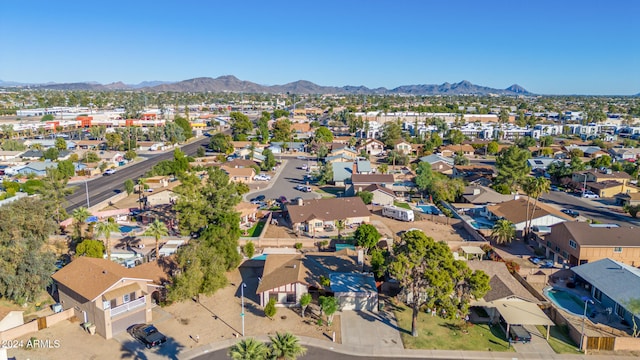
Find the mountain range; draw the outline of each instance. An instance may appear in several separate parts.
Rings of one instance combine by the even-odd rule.
[[[30,84],[0,81],[0,86],[9,87],[26,87],[34,89],[106,91],[121,90],[134,90],[158,92],[229,92],[262,93],[320,94],[327,94],[398,95],[402,94],[415,95],[487,95],[491,94],[500,95],[534,95],[515,83],[504,90],[473,84],[467,80],[456,83],[452,83],[417,85],[405,85],[390,89],[382,87],[371,89],[364,86],[345,86],[341,87],[323,86],[304,80],[289,83],[282,85],[262,85],[252,82],[239,79],[231,75],[216,78],[204,77],[195,78],[177,82],[153,81],[147,81],[134,85],[121,82],[102,84],[95,82],[61,83]]]

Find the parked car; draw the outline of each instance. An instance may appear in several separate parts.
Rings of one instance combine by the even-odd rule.
[[[552,260],[545,260],[541,262],[540,265],[541,268],[554,268],[555,266],[554,261]]]
[[[579,216],[579,212],[574,210],[568,209],[563,209],[560,211],[574,218],[577,218]]]
[[[581,196],[584,198],[596,199],[600,197],[596,194],[592,192],[586,192]]]
[[[555,185],[551,185],[550,188],[551,191],[560,191],[559,187]]]
[[[529,259],[529,261],[536,265],[539,265],[541,260],[540,259],[540,258],[534,256],[530,256]]]
[[[117,170],[109,168],[111,169],[106,169],[103,174],[104,176],[108,176],[114,174],[115,174],[116,171]]]
[[[509,330],[510,336],[513,341],[518,342],[527,343],[531,341],[531,335],[528,330],[526,330],[523,326],[519,325],[511,325]]]
[[[130,335],[145,345],[149,349],[164,344],[167,340],[166,336],[159,332],[155,326],[148,324],[136,324],[128,328],[127,331]]]

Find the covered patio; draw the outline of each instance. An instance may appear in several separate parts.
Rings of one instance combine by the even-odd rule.
[[[508,336],[511,325],[541,325],[546,327],[546,339],[549,340],[550,326],[555,325],[539,307],[537,304],[524,301],[514,300],[507,300],[503,301],[496,301],[486,305],[487,307],[492,306],[494,307],[506,324],[506,334]]]

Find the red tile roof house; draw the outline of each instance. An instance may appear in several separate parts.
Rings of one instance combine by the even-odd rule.
[[[323,232],[325,227],[335,229],[336,221],[343,220],[347,226],[370,222],[370,213],[366,206],[360,197],[346,197],[340,198],[305,200],[302,205],[296,205],[288,204],[286,207],[286,215],[294,231],[303,231],[313,235],[317,232]]]
[[[95,332],[108,340],[115,335],[124,331],[132,325],[140,323],[147,323],[152,321],[152,298],[159,299],[164,288],[163,284],[167,282],[169,277],[162,268],[162,262],[151,262],[132,268],[126,268],[114,262],[104,259],[84,257],[80,257],[52,275],[62,309],[74,309],[75,315],[81,322],[95,325]]]

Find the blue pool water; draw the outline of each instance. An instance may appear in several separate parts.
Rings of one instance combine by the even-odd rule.
[[[133,231],[137,231],[141,229],[139,226],[135,226],[121,225],[119,228],[121,233],[128,233]]]
[[[582,316],[584,312],[584,301],[574,294],[566,291],[554,288],[544,289],[544,294],[557,306],[565,310],[578,316]],[[591,313],[593,309],[591,304],[588,303],[587,314]]]
[[[416,207],[422,210],[423,213],[428,214],[440,215],[440,210],[435,206],[431,205],[417,205]]]
[[[252,258],[251,260],[260,260],[265,261],[267,256],[267,254],[262,254],[258,256]]]
[[[474,220],[470,222],[471,226],[475,228],[476,229],[492,229],[494,225],[494,223],[489,221],[478,218],[474,218]]]

